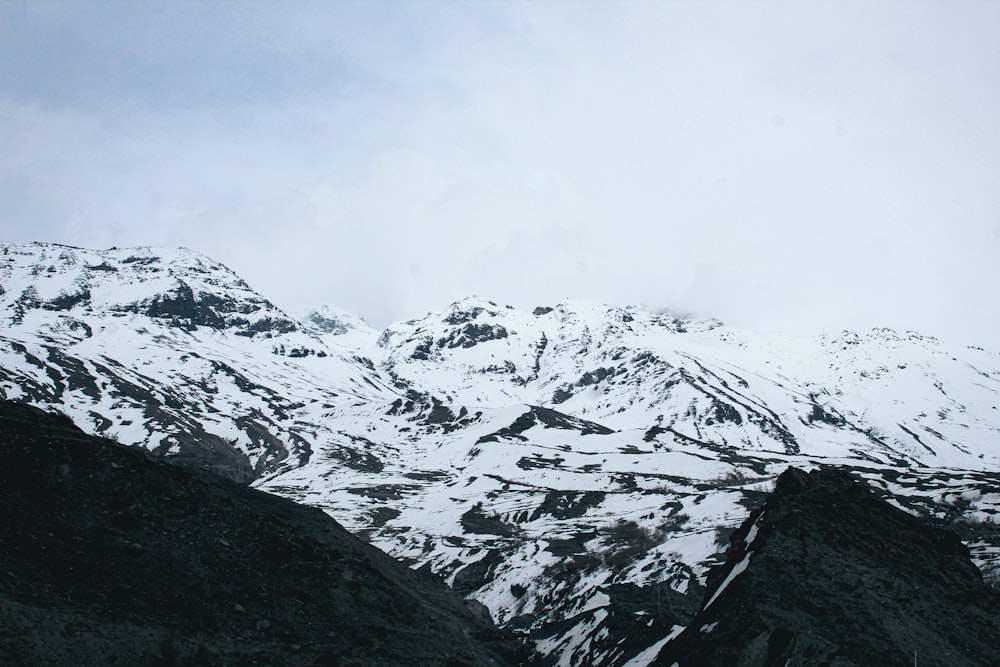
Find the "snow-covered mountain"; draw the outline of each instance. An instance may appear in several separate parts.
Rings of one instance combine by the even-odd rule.
[[[140,248],[93,251],[46,244],[0,246],[1,377],[6,397],[60,408],[85,429],[130,444],[140,444],[158,454],[204,466],[243,481],[308,460],[312,452],[311,423],[325,411],[384,399],[393,394],[365,364],[329,348],[318,335],[271,304],[225,267],[191,251]]]
[[[499,624],[532,637],[542,663],[573,665],[643,665],[698,609],[708,567],[721,561],[728,535],[787,466],[839,465],[860,474],[895,504],[959,527],[980,567],[990,573],[1000,565],[1000,537],[993,522],[1000,514],[1000,356],[989,350],[954,346],[932,338],[887,330],[805,338],[761,334],[665,313],[571,302],[522,311],[474,297],[378,333],[355,316],[324,307],[291,317],[252,290],[228,269],[189,250],[118,249],[96,251],[42,244],[0,246],[0,392],[6,397],[64,411],[85,429],[187,464],[207,468],[317,507],[399,559],[438,572],[455,589],[486,604]]]

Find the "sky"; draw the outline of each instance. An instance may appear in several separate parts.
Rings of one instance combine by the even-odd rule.
[[[84,247],[185,246],[225,263],[276,305],[293,311],[324,302],[364,316],[373,327],[424,315],[470,294],[524,308],[572,299],[673,309],[743,327],[808,332],[888,326],[1000,350],[1000,1],[576,2],[288,2],[60,2],[0,0],[0,241],[54,241]]]

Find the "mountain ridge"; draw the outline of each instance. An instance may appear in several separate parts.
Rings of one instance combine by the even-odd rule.
[[[540,664],[623,665],[671,633],[698,604],[708,570],[723,559],[726,539],[785,468],[835,465],[851,470],[900,507],[961,528],[978,566],[990,573],[1000,564],[1000,540],[985,522],[999,516],[1000,355],[914,334],[884,330],[813,337],[762,335],[643,309],[571,302],[523,311],[473,297],[378,333],[334,308],[290,317],[216,263],[195,253],[143,250],[88,251],[54,246],[0,244],[0,393],[7,398],[62,410],[87,431],[145,447],[156,456],[215,472],[324,510],[353,532],[411,566],[428,568],[488,607],[495,620],[534,639]],[[287,324],[253,327],[266,319]]]

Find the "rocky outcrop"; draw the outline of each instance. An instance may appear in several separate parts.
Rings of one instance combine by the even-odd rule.
[[[666,646],[654,664],[758,667],[792,665],[884,665],[896,664],[994,666],[1000,653],[1000,596],[986,586],[958,536],[889,505],[851,475],[831,468],[807,473],[792,467],[780,476],[773,494],[732,535],[726,563],[709,574],[704,605],[682,634]]]

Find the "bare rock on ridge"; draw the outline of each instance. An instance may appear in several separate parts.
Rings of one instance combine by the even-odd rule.
[[[709,575],[705,604],[683,633],[664,648],[654,665],[760,667],[791,665],[911,665],[916,658],[918,665],[995,665],[1000,654],[1000,597],[984,583],[965,546],[953,532],[933,526],[878,499],[861,481],[839,470],[823,469],[808,473],[791,467],[779,477],[775,491],[732,536],[727,562]]]

